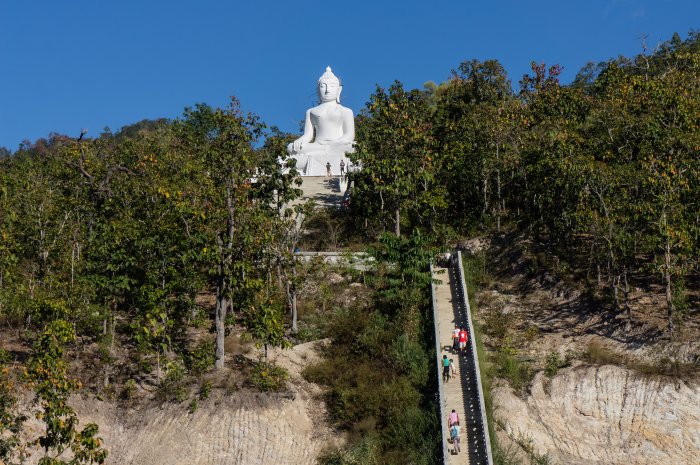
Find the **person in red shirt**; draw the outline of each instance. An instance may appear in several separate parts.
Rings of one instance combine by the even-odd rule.
[[[468,333],[462,326],[459,332],[459,347],[460,353],[464,353],[464,352],[468,338]]]

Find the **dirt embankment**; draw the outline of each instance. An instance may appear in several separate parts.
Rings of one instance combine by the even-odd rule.
[[[700,309],[691,309],[683,328],[671,338],[665,330],[665,312],[662,293],[649,288],[633,287],[629,297],[630,312],[617,311],[585,290],[576,277],[559,275],[538,264],[517,245],[478,240],[467,244],[473,253],[488,257],[482,263],[487,272],[477,296],[479,321],[483,329],[486,348],[493,356],[494,372],[505,375],[509,368],[497,367],[506,358],[523,368],[517,374],[527,372],[535,376],[522,388],[516,389],[504,379],[497,379],[492,390],[495,417],[499,436],[509,442],[530,449],[530,457],[549,456],[550,463],[563,464],[675,465],[700,463],[700,381],[698,377],[700,357]]]
[[[580,366],[562,370],[550,379],[541,372],[534,379],[529,394],[523,399],[513,393],[512,389],[503,386],[493,389],[495,409],[494,416],[502,425],[509,436],[519,442],[531,442],[537,454],[550,456],[554,463],[577,465],[603,465],[614,464],[661,465],[699,464],[700,458],[700,387],[659,377],[655,379],[638,375],[628,369],[608,365],[600,367]]]
[[[82,425],[92,421],[98,424],[105,446],[109,451],[108,463],[122,465],[258,465],[269,464],[292,465],[312,465],[323,450],[330,445],[340,445],[342,440],[329,425],[324,404],[318,400],[319,387],[304,380],[300,371],[318,358],[313,342],[299,345],[284,351],[271,350],[270,359],[289,371],[288,390],[283,393],[267,394],[245,389],[234,391],[214,388],[207,401],[200,401],[195,412],[190,414],[187,402],[182,404],[168,403],[160,405],[151,402],[125,409],[117,404],[93,399],[74,398],[72,404],[77,411]],[[34,420],[28,424],[30,434],[39,433],[40,425]],[[42,454],[35,452],[28,463],[35,464]]]

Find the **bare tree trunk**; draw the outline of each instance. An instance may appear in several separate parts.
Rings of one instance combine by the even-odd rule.
[[[224,347],[225,339],[225,324],[228,308],[228,303],[225,294],[226,277],[224,275],[224,268],[223,263],[219,263],[218,268],[218,273],[216,295],[215,322],[216,341],[215,346],[215,365],[216,369],[223,369],[225,364],[225,351]],[[221,239],[218,238],[220,254],[224,253]]]
[[[72,245],[71,258],[71,271],[70,288],[73,289],[74,285],[74,271],[75,267],[76,249],[76,244],[74,241]]]
[[[298,329],[297,322],[297,295],[296,291],[294,291],[291,298],[292,304],[291,303],[292,311],[292,333],[297,333]]]
[[[395,234],[397,237],[401,237],[400,220],[400,209],[398,206],[395,211]]]
[[[108,359],[105,364],[104,371],[104,387],[108,387],[110,383],[110,376],[112,357],[114,344],[115,334],[115,321],[114,313],[112,313],[111,321],[110,334],[110,342],[108,352]]]
[[[217,240],[220,253],[220,262],[218,266],[218,278],[216,298],[215,328],[216,334],[216,356],[215,367],[218,369],[223,369],[225,365],[225,338],[226,318],[229,307],[233,307],[226,294],[228,293],[226,273],[228,272],[228,266],[233,259],[232,254],[234,234],[235,232],[235,206],[232,187],[227,187],[226,192],[226,198],[228,211],[227,228],[225,242],[220,236]]]
[[[619,286],[620,280],[621,278],[619,274],[618,275],[613,277],[612,282],[614,300],[615,310],[619,311],[620,307],[619,300]]]
[[[500,164],[500,159],[499,144],[497,144],[496,149],[497,169],[496,167],[497,177],[496,181],[497,183],[497,201],[498,205],[497,210],[497,232],[499,232],[500,234],[501,226],[502,202],[501,197],[501,187]]]
[[[668,329],[672,336],[674,328],[673,321],[674,308],[672,294],[672,285],[671,262],[670,239],[666,234],[664,253],[664,272],[665,290],[667,307]]]
[[[220,283],[220,289],[217,289],[216,311],[215,318],[216,342],[216,359],[215,366],[218,370],[224,368],[225,358],[224,348],[225,336],[225,323],[228,307],[228,303],[226,298],[221,294],[223,283]],[[221,277],[219,281],[223,281],[223,277]]]
[[[627,271],[626,266],[623,270],[624,286],[623,291],[624,301],[624,305],[627,317],[631,323],[631,308],[629,304],[629,291],[630,293],[629,284],[627,278]]]
[[[379,191],[380,201],[380,209],[382,221],[382,227],[384,233],[386,230],[386,219],[384,213],[384,203],[385,205],[383,194],[381,190]]]

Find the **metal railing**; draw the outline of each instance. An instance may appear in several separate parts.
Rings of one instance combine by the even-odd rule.
[[[468,326],[471,356],[469,362],[473,362],[473,370],[468,370],[474,374],[474,379],[473,379],[478,397],[479,410],[477,415],[473,418],[476,430],[471,432],[479,436],[475,444],[469,443],[470,456],[474,458],[471,463],[484,463],[489,465],[493,465],[493,459],[484,400],[482,383],[481,379],[477,348],[475,338],[468,292],[466,284],[461,251],[458,251],[451,261],[459,278],[456,284],[460,288],[459,297],[463,306],[466,311],[466,318]]]

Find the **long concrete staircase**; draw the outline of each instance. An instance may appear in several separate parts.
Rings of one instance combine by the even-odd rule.
[[[461,252],[450,256],[449,265],[442,267],[431,267],[434,282],[432,289],[439,390],[443,456],[445,465],[489,465],[493,464],[476,348],[468,296],[462,263]],[[320,207],[336,208],[340,206],[347,185],[338,177],[302,177],[304,196],[296,204],[313,198]],[[366,269],[372,267],[363,254],[342,254],[311,252],[303,252],[298,255],[301,260],[308,260],[318,256],[329,262],[341,262],[360,269]],[[453,408],[461,419],[461,453],[455,454],[453,445],[448,443],[449,433],[446,419]],[[465,355],[453,353],[451,336],[455,323],[468,329],[469,340]],[[457,366],[457,376],[446,383],[442,382],[441,360],[444,354],[453,359]],[[296,224],[300,225],[302,221],[299,217]]]
[[[432,267],[433,284],[432,290],[438,372],[439,394],[444,465],[493,465],[492,457],[477,355],[468,297],[460,251],[450,257],[449,264],[443,267]],[[461,452],[456,454],[453,444],[448,443],[449,433],[446,419],[453,409],[458,413],[462,429],[460,437]],[[462,355],[453,352],[451,335],[455,325],[467,328],[469,335],[466,353]],[[457,375],[443,384],[441,361],[444,355],[454,360],[457,367]]]

